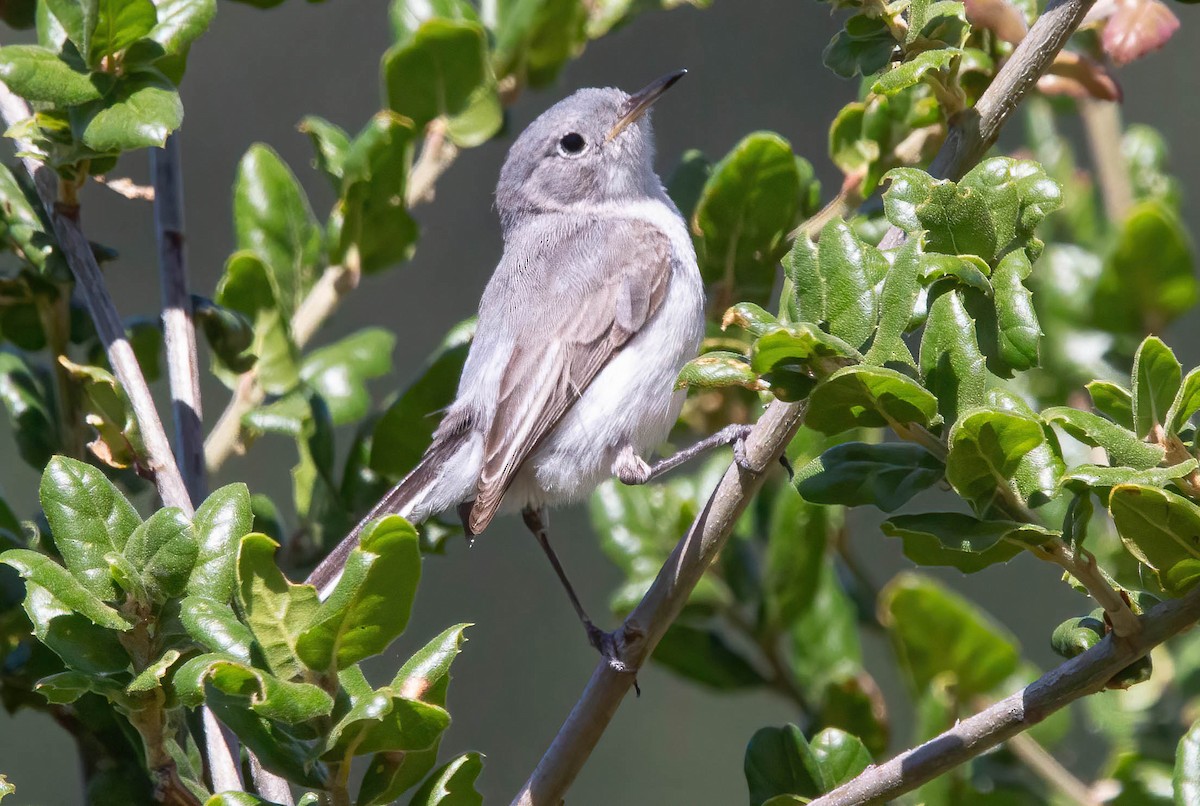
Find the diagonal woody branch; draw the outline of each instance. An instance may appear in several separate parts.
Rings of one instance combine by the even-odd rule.
[[[742,470],[732,464],[687,534],[676,547],[643,600],[624,623],[619,659],[635,670],[648,658],[661,638],[681,610],[690,593],[727,540],[738,517],[762,485],[762,474]],[[1000,71],[975,108],[960,113],[928,171],[938,177],[958,179],[981,159],[997,138],[1002,127],[1078,26],[1095,0],[1053,0]],[[633,682],[631,675],[614,672],[606,659],[601,659],[576,705],[513,803],[522,806],[559,804],[599,740]],[[751,467],[766,468],[781,454],[802,422],[804,404],[776,402],[770,405],[746,441]],[[893,227],[884,237],[881,248],[889,248],[903,242],[903,232]]]
[[[137,361],[114,303],[105,285],[101,271],[78,219],[78,209],[59,204],[56,178],[53,170],[29,156],[21,160],[33,181],[52,224],[57,241],[76,280],[77,288],[88,309],[115,375],[127,394],[143,438],[148,460],[159,494],[165,505],[178,507],[190,516],[193,512],[193,507],[148,387]],[[31,117],[30,107],[0,82],[0,117],[8,127]],[[29,143],[17,141],[18,150],[27,152],[33,150]]]

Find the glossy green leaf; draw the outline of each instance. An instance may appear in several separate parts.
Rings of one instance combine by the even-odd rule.
[[[790,651],[789,664],[796,677],[807,690],[820,691],[862,673],[862,651],[859,638],[858,612],[854,602],[843,588],[831,558],[826,558],[821,564],[820,572],[810,603],[790,625]]]
[[[319,606],[316,590],[312,586],[289,583],[276,564],[274,556],[277,545],[264,535],[251,533],[240,540],[237,564],[237,600],[247,623],[261,647],[270,670],[283,680],[291,680],[301,675],[305,668],[296,651],[297,640],[306,625],[310,623]]]
[[[50,103],[60,107],[73,106],[99,100],[111,79],[101,74],[91,74],[70,63],[51,50],[33,45],[10,45],[0,48],[0,78],[13,92],[29,101]]]
[[[472,318],[452,328],[437,349],[429,358],[421,373],[386,409],[376,425],[372,436],[370,464],[372,470],[396,481],[411,471],[429,444],[440,419],[438,414],[453,401],[475,324]]]
[[[157,22],[146,37],[159,44],[166,55],[178,56],[186,53],[191,43],[207,30],[216,14],[217,6],[216,0],[154,0],[157,11]]]
[[[19,455],[30,466],[39,469],[45,467],[59,447],[59,436],[50,396],[45,383],[36,373],[34,367],[18,354],[0,350],[0,399],[9,415]]]
[[[731,325],[742,329],[755,338],[762,336],[780,326],[779,318],[753,303],[741,302],[728,309],[722,317],[721,326],[722,330],[727,330]]]
[[[827,320],[831,333],[856,347],[860,347],[873,332],[878,312],[878,288],[889,268],[885,259],[877,249],[860,241],[845,221],[835,220],[826,225],[821,234],[816,269],[821,281]],[[795,291],[799,295],[805,295],[813,290],[797,282]],[[812,274],[811,270],[803,272],[796,270],[793,280]],[[804,251],[799,251],[793,265],[799,270],[799,256]]]
[[[229,656],[246,663],[250,663],[254,637],[249,628],[238,618],[230,604],[203,596],[189,595],[181,601],[180,618],[189,636],[199,644],[211,652]]]
[[[373,523],[364,533],[359,544],[348,556],[343,573],[336,586],[301,632],[296,643],[296,653],[312,669],[342,669],[370,656],[382,653],[407,625],[420,576],[420,548],[416,530],[403,518],[391,516]]]
[[[919,277],[923,255],[922,237],[908,237],[896,253],[884,280],[879,300],[879,322],[870,348],[865,356],[866,363],[880,365],[890,362],[900,362],[914,368],[916,363],[908,346],[902,338],[913,319],[921,289]]]
[[[1069,619],[1056,627],[1051,636],[1051,645],[1055,652],[1068,659],[1079,655],[1097,645],[1106,634],[1108,629],[1103,619],[1090,616]]]
[[[70,271],[57,245],[39,199],[27,182],[21,180],[6,166],[0,166],[0,225],[0,244],[15,253],[36,273],[62,282],[70,278]]]
[[[130,665],[129,656],[118,640],[117,632],[128,630],[132,625],[116,612],[95,607],[95,596],[80,597],[65,572],[60,573],[47,566],[39,566],[38,554],[10,556],[15,552],[6,552],[4,562],[11,565],[15,562],[25,565],[29,574],[25,583],[25,596],[22,606],[33,628],[33,634],[65,663],[68,668],[92,675],[124,673]],[[47,581],[65,594],[65,600],[50,589],[32,580],[33,573],[46,576]],[[89,615],[78,614],[70,602],[87,611]]]
[[[956,291],[950,291],[936,298],[930,307],[920,348],[920,368],[925,377],[927,389],[937,398],[940,412],[947,422],[953,422],[959,413],[982,403],[988,382],[988,375],[984,358],[980,350],[973,321],[965,309],[961,295]]]
[[[1001,358],[1010,369],[1021,371],[1031,369],[1039,364],[1039,343],[1042,333],[1032,302],[1032,295],[1022,282],[1031,274],[1032,267],[1025,250],[1016,250],[1007,254],[999,263],[991,277],[997,321],[997,339]]]
[[[237,376],[251,367],[256,366],[256,378],[266,391],[278,394],[294,388],[299,380],[298,351],[292,339],[287,311],[277,294],[275,279],[266,263],[254,252],[243,250],[232,254],[226,264],[224,274],[217,288],[216,303],[247,318],[252,324],[252,342],[247,353],[239,351],[229,370],[214,365],[214,371],[231,387],[237,383]],[[241,347],[240,337],[234,347]]]
[[[779,728],[767,727],[757,730],[747,746],[744,762],[744,770],[749,790],[750,806],[762,806],[778,795],[796,795],[813,799],[822,792],[822,776],[819,760],[798,728],[790,724]]]
[[[545,86],[554,80],[564,65],[581,52],[587,40],[588,7],[576,0],[500,0],[494,32],[493,60],[498,76],[515,75],[519,83],[535,87]]]
[[[221,603],[232,598],[235,589],[237,551],[240,539],[252,530],[252,517],[249,491],[245,484],[238,483],[225,486],[210,494],[197,510],[193,522],[199,552],[187,584],[188,596],[206,597]]]
[[[395,336],[390,331],[380,328],[369,328],[353,334],[306,356],[300,369],[301,377],[319,393],[326,402],[335,425],[345,425],[361,419],[369,411],[371,400],[364,386],[368,380],[388,374],[392,368],[391,356],[395,345]]]
[[[344,129],[322,118],[315,116],[306,116],[300,122],[298,129],[309,136],[315,152],[315,166],[328,176],[332,180],[335,191],[340,192],[342,184],[344,162],[350,147],[350,137]],[[394,5],[407,6],[403,2]]]
[[[775,497],[767,527],[767,544],[761,573],[762,619],[770,628],[785,629],[796,622],[809,608],[818,592],[827,543],[844,521],[837,510],[815,505],[783,488]]]
[[[1197,298],[1197,282],[1194,272],[1194,252],[1191,240],[1178,216],[1162,202],[1151,200],[1137,204],[1124,221],[1117,242],[1109,255],[1096,288],[1092,310],[1096,326],[1105,330],[1130,333],[1141,332],[1161,332],[1164,326],[1195,305]]]
[[[881,367],[851,366],[836,371],[812,391],[806,426],[831,436],[856,427],[883,427],[893,424],[929,426],[937,416],[937,399],[917,382],[897,371]]]
[[[262,717],[287,724],[295,724],[331,714],[333,699],[318,686],[308,683],[282,680],[230,656],[217,654],[204,654],[190,659],[181,666],[173,677],[173,686],[181,702],[191,708],[199,705],[205,700],[205,685],[210,684],[227,694],[248,699],[249,708]]]
[[[1182,379],[1179,390],[1166,415],[1166,430],[1170,433],[1177,433],[1185,428],[1194,414],[1200,410],[1200,369],[1193,369]]]
[[[912,59],[885,72],[873,83],[872,92],[885,95],[894,95],[921,82],[928,73],[942,70],[950,66],[953,60],[961,57],[961,51],[948,48],[921,52]]]
[[[821,771],[823,790],[827,792],[855,778],[873,763],[872,756],[860,738],[835,728],[827,728],[821,731],[810,740],[809,745]]]
[[[89,592],[103,600],[114,600],[116,593],[104,556],[109,553],[122,553],[129,537],[142,520],[120,491],[98,469],[74,460],[59,456],[52,459],[43,474],[40,489],[40,501],[58,548],[67,567]]]
[[[247,250],[257,256],[265,267],[281,316],[285,322],[290,320],[301,300],[317,279],[321,234],[304,192],[290,169],[270,147],[256,143],[245,154],[239,164],[234,187],[234,220],[238,250]],[[232,294],[219,292],[218,302],[248,314],[262,306],[262,302],[250,308],[237,304]]]
[[[763,375],[784,370],[813,374],[829,374],[844,363],[843,359],[859,360],[862,356],[852,346],[809,323],[795,323],[770,331],[755,341],[751,355],[751,364],[754,370]]]
[[[145,451],[136,416],[124,390],[111,373],[97,366],[76,364],[61,356],[59,362],[73,380],[81,386],[87,423],[95,429],[98,436],[89,446],[93,454],[103,463],[116,468],[123,468],[137,464],[145,458]]]
[[[426,781],[414,794],[409,802],[411,806],[481,806],[483,798],[475,789],[474,784],[482,770],[482,754],[469,752],[455,758],[432,773]]]
[[[946,478],[957,492],[973,504],[978,512],[986,512],[993,503],[1002,498],[1001,489],[1011,487],[1016,492],[1015,481],[1022,459],[1044,443],[1045,437],[1039,421],[1016,412],[989,408],[972,410],[962,415],[949,434],[949,454],[946,461]]]
[[[1161,446],[1142,442],[1132,431],[1095,414],[1068,407],[1050,407],[1042,412],[1042,417],[1046,422],[1060,426],[1072,437],[1090,446],[1105,448],[1113,465],[1126,465],[1138,471],[1156,467],[1163,459],[1165,452]]]
[[[71,127],[77,139],[94,152],[116,155],[129,150],[163,145],[168,135],[182,125],[183,109],[177,89],[161,72],[151,69],[143,69],[120,77],[111,92],[103,99],[73,109],[71,113]]]
[[[932,486],[944,476],[945,468],[942,462],[918,445],[906,443],[874,444],[851,442],[834,446],[796,472],[794,483],[802,496],[813,503],[851,506],[872,505],[886,512],[893,511],[909,501],[917,493]]]
[[[1178,806],[1190,806],[1200,801],[1200,720],[1193,724],[1179,741],[1176,751],[1173,781],[1173,791],[1175,802]]]
[[[1135,432],[1139,438],[1146,438],[1156,426],[1166,426],[1170,420],[1168,413],[1180,390],[1182,378],[1182,369],[1173,352],[1158,338],[1151,336],[1144,340],[1135,354],[1131,385],[1133,390],[1132,407]]]
[[[127,693],[134,694],[152,691],[160,687],[162,681],[172,665],[180,659],[181,653],[176,649],[169,649],[134,677],[125,689]]]
[[[743,354],[726,351],[711,351],[689,361],[680,372],[675,383],[675,388],[718,388],[737,386],[756,391],[766,389],[767,385],[762,382]]]
[[[357,755],[380,752],[418,751],[430,748],[438,739],[450,723],[449,713],[442,707],[404,696],[389,686],[373,691],[368,687],[357,694],[351,691],[351,707],[332,729],[326,738],[324,756],[339,760],[348,752]]]
[[[953,674],[959,698],[990,692],[1016,669],[1019,657],[1014,638],[968,601],[932,580],[915,574],[901,573],[881,591],[880,613],[914,692],[924,692],[939,675]]]
[[[391,110],[410,119],[419,130],[436,117],[448,117],[451,137],[464,146],[476,145],[490,138],[502,125],[502,116],[495,80],[488,65],[486,35],[482,26],[473,21],[432,18],[422,23],[408,40],[400,43],[386,53],[383,60],[383,75],[387,102]]]
[[[198,556],[197,535],[188,519],[178,508],[161,508],[133,531],[124,547],[124,556],[138,572],[149,595],[158,603],[182,594]]]
[[[1094,408],[1099,412],[1117,424],[1127,429],[1132,430],[1134,426],[1132,392],[1116,383],[1100,380],[1093,380],[1086,385]],[[1200,374],[1198,374],[1196,384],[1197,394],[1200,394]],[[1196,403],[1200,408],[1200,399]]]
[[[231,728],[245,747],[256,755],[263,767],[301,786],[318,788],[325,786],[323,770],[312,763],[311,742],[302,739],[285,725],[265,719],[246,706],[246,697],[227,694],[214,686],[207,689],[206,703],[220,721]]]
[[[193,295],[193,311],[195,320],[201,328],[214,360],[223,369],[234,374],[240,374],[249,370],[255,363],[257,357],[252,351],[256,336],[254,326],[246,315],[238,311],[218,305],[211,300]]]
[[[152,31],[157,22],[157,11],[154,3],[149,0],[88,0],[83,4],[95,6],[97,13],[96,24],[86,54],[89,65],[96,67],[103,58],[122,51]]]
[[[859,14],[848,19],[843,30],[839,31],[825,48],[823,58],[825,65],[842,78],[851,78],[858,73],[868,77],[886,67],[897,44],[884,20],[878,17]]]
[[[1080,490],[1109,488],[1122,484],[1133,484],[1145,486],[1162,487],[1175,480],[1185,477],[1196,469],[1199,463],[1194,458],[1172,466],[1151,468],[1144,470],[1135,470],[1125,467],[1113,467],[1087,464],[1074,467],[1061,480],[1062,485],[1071,489]]]
[[[338,247],[331,257],[336,261],[345,260],[351,249],[357,250],[357,258],[364,272],[374,273],[411,257],[418,234],[417,224],[408,213],[406,201],[408,170],[415,133],[411,123],[396,113],[382,112],[376,114],[347,148],[341,168],[342,172],[340,212],[342,217]]]
[[[1200,507],[1175,493],[1149,486],[1125,484],[1113,488],[1109,498],[1109,511],[1124,544],[1135,557],[1155,571],[1164,589],[1172,595],[1181,595],[1200,581]]]
[[[1036,229],[1047,216],[1063,204],[1063,192],[1061,186],[1047,175],[1044,169],[1037,162],[1003,157],[992,157],[984,160],[969,171],[958,184],[959,193],[975,193],[985,201],[995,236],[997,251],[991,255],[980,255],[989,261],[1012,250],[1024,248],[1032,261],[1041,253],[1041,243],[1034,235]]]
[[[961,513],[929,513],[894,516],[881,524],[882,533],[903,539],[905,556],[922,566],[951,566],[964,573],[974,573],[994,564],[1007,562],[1026,548],[1040,545],[1058,533],[1039,526],[1008,521],[980,520]]]
[[[122,685],[111,676],[102,674],[93,675],[71,670],[58,673],[39,679],[36,684],[36,691],[52,704],[65,704],[74,703],[85,694],[92,693],[105,697],[111,701],[124,703],[127,699]]]
[[[0,555],[0,561],[16,570],[22,578],[50,592],[57,601],[71,612],[81,615],[97,626],[112,630],[125,631],[133,625],[116,610],[106,604],[67,569],[60,565],[48,556],[27,549],[12,549]]]
[[[768,683],[748,660],[715,629],[697,626],[677,621],[667,630],[653,654],[653,659],[682,677],[718,690],[735,690],[761,686]]]
[[[786,250],[786,235],[796,223],[802,188],[802,178],[790,144],[778,135],[767,132],[755,132],[745,137],[714,167],[704,187],[692,219],[693,232],[698,233],[697,248],[701,272],[707,284],[718,286],[717,299],[718,309],[741,299],[765,305],[775,283],[777,263]]]

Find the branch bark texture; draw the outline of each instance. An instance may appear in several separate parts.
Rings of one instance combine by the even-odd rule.
[[[140,428],[147,454],[146,458],[154,475],[156,486],[165,505],[178,507],[190,516],[194,510],[184,482],[173,456],[167,436],[115,305],[104,283],[103,275],[78,220],[77,210],[60,209],[57,196],[57,180],[52,169],[28,156],[21,160],[33,181],[53,226],[56,238],[75,277],[78,291],[85,302],[115,374],[127,394]],[[31,111],[25,102],[0,82],[0,116],[9,127],[31,116]],[[18,149],[25,151],[31,150],[30,144],[18,140]]]
[[[623,625],[624,643],[618,658],[631,668],[637,669],[649,656],[686,601],[690,593],[726,541],[737,518],[762,485],[762,474],[743,471],[735,463],[730,467],[688,533],[677,546],[647,594]],[[1002,127],[1081,22],[1095,0],[1053,0],[1000,71],[974,109],[960,113],[928,171],[936,177],[958,179],[976,164],[995,142]],[[522,806],[559,804],[599,740],[633,681],[631,675],[615,672],[605,659],[601,659],[576,705],[513,803]],[[765,468],[781,454],[803,420],[803,404],[776,402],[770,405],[749,436],[746,447],[754,467]],[[1081,688],[1076,697],[1102,687],[1127,661],[1106,663],[1094,650],[1069,663],[1092,688]],[[1144,630],[1129,646],[1149,648],[1164,625]],[[894,247],[903,241],[903,232],[893,227],[883,238],[882,248]],[[954,742],[949,747],[936,749],[952,758],[945,770],[975,754],[953,754]],[[1039,719],[1070,701],[1055,689],[1056,698],[1046,702],[1050,709],[1039,713]],[[1174,631],[1197,619],[1200,613],[1186,608],[1169,612],[1187,612]],[[1007,699],[996,708],[1014,707]],[[1007,736],[1025,730],[1018,724]],[[1099,646],[1114,646],[1111,638]]]

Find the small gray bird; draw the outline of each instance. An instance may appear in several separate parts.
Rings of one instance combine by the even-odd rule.
[[[641,483],[714,445],[734,442],[745,434],[741,427],[730,428],[652,468],[644,458],[667,437],[686,395],[673,387],[680,369],[696,354],[704,329],[704,290],[688,228],[654,170],[650,106],[686,72],[664,76],[632,96],[616,89],[582,89],[544,112],[515,140],[501,172],[495,197],[504,237],[504,253],[481,299],[477,327],[456,394],[419,465],[389,493],[309,577],[325,597],[333,587],[364,523],[393,512],[416,522],[457,507],[468,535],[481,534],[499,510],[521,510],[564,584],[594,646],[612,658],[611,638],[595,628],[584,612],[546,538],[544,507],[583,498],[612,474],[625,483]]]

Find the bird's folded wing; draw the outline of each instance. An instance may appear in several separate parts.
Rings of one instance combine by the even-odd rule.
[[[496,413],[485,439],[484,462],[475,498],[466,526],[475,535],[489,524],[520,466],[555,427],[604,366],[654,316],[665,297],[671,273],[670,241],[659,229],[637,220],[616,220],[592,226],[585,242],[568,243],[561,249],[545,250],[534,259],[543,264],[526,267],[531,278],[560,278],[542,293],[546,304],[526,314],[531,326],[529,337],[517,340],[504,373]],[[570,267],[552,264],[570,260]]]

